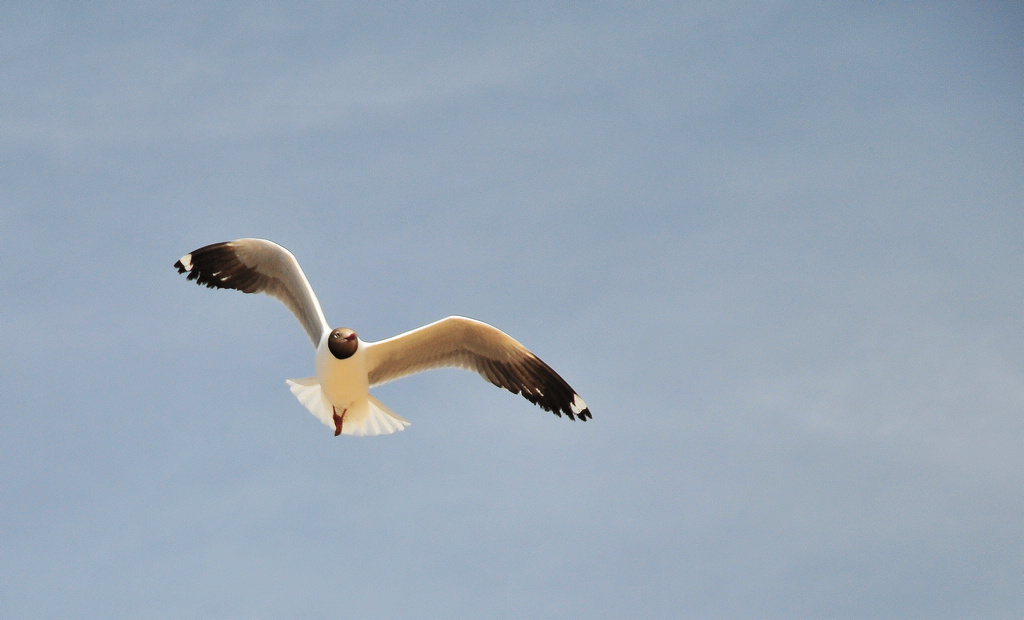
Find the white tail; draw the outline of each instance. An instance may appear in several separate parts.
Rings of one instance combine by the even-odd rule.
[[[366,400],[355,403],[345,411],[342,426],[342,434],[357,436],[387,435],[403,429],[411,423],[393,412],[373,396],[368,394]],[[290,390],[300,402],[304,406],[327,427],[335,430],[334,413],[335,409],[323,393],[319,381],[315,376],[306,378],[285,380]]]

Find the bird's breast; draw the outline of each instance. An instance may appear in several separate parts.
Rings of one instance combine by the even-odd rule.
[[[366,356],[364,343],[360,341],[355,354],[343,360],[339,360],[330,353],[325,341],[318,349],[316,359],[316,371],[324,394],[334,407],[347,408],[354,402],[364,400],[368,394],[369,384],[366,363]]]

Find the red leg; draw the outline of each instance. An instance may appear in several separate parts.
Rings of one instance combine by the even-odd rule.
[[[333,413],[333,419],[336,427],[335,432],[335,436],[341,435],[342,431],[343,423],[345,414],[347,409],[343,410],[341,415],[339,416],[337,412],[335,407],[332,407]]]

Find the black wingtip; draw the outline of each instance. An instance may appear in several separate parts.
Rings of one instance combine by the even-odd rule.
[[[586,404],[578,394],[573,393],[571,402],[565,408],[570,419],[577,419],[581,421],[586,421],[592,418],[591,412]]]
[[[582,399],[578,394],[572,393],[572,399],[566,403],[558,406],[549,406],[545,403],[538,400],[537,404],[558,417],[562,417],[563,412],[568,419],[574,421],[578,420],[584,422],[592,418],[592,414]]]
[[[578,420],[584,422],[593,418],[588,408],[579,412],[573,413],[571,409],[568,411],[566,411],[567,417],[571,420],[575,421]],[[555,413],[561,417],[560,411]]]
[[[268,277],[258,271],[244,264],[235,253],[232,242],[220,242],[197,249],[179,259],[175,264],[179,274],[187,274],[186,279],[209,288],[236,289],[246,293],[261,292]]]

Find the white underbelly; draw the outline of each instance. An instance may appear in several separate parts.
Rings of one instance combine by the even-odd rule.
[[[317,374],[324,394],[333,406],[341,410],[350,408],[355,403],[361,403],[367,399],[369,384],[366,366],[366,355],[361,341],[355,355],[343,360],[338,360],[324,347],[317,353],[316,364]]]

